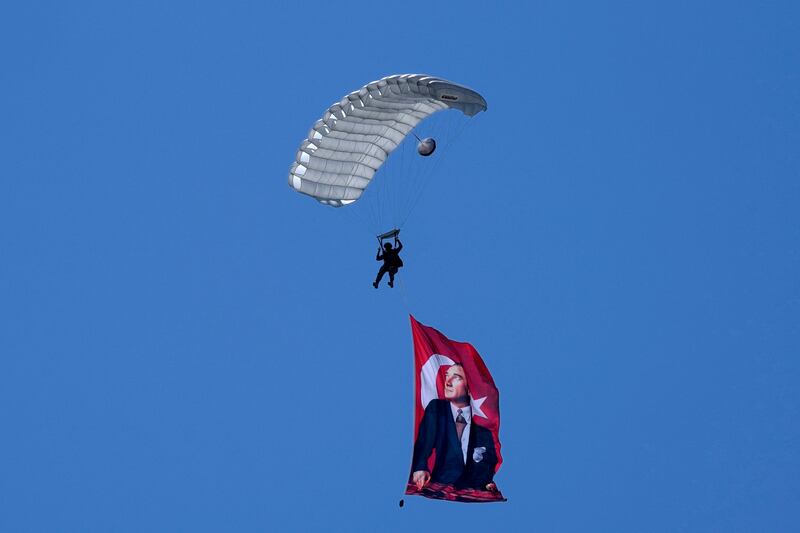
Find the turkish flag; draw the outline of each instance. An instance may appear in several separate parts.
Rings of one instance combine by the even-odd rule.
[[[488,369],[474,347],[468,343],[453,341],[434,328],[423,325],[410,316],[415,358],[415,428],[412,466],[406,493],[453,501],[472,502],[506,501],[492,479],[502,463],[499,436],[499,393]]]

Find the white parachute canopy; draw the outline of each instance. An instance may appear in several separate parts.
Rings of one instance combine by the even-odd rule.
[[[384,163],[390,154],[419,123],[437,111],[455,109],[470,117],[488,108],[485,99],[475,91],[455,83],[426,75],[407,74],[389,76],[373,82],[347,95],[330,107],[314,125],[297,152],[295,162],[291,165],[288,180],[290,186],[299,192],[313,197],[323,204],[338,207],[352,203],[359,199],[377,171]]]

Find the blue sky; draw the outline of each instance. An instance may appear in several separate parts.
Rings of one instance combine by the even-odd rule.
[[[800,525],[800,361],[800,214],[800,9],[796,2],[742,2],[587,2],[362,4],[207,2],[24,2],[0,9],[0,443],[0,528],[4,531],[386,531],[416,528],[517,531],[796,531]],[[397,289],[373,290],[375,240],[346,217],[288,189],[285,177],[300,141],[329,104],[371,80],[406,71],[428,73],[465,84],[484,94],[489,106],[454,144],[403,229],[405,266]],[[479,349],[501,391],[503,466],[496,479],[508,503],[470,506],[412,498],[399,510],[411,454],[413,383],[409,315]]]

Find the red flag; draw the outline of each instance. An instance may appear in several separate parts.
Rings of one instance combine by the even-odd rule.
[[[502,462],[499,438],[499,394],[491,375],[476,349],[468,343],[452,341],[435,329],[421,324],[410,315],[415,357],[415,433],[412,466],[406,493],[420,495],[431,498],[467,502],[506,501],[492,480]]]

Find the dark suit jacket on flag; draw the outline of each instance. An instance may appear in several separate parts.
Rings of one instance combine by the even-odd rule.
[[[467,502],[506,501],[496,486],[489,486],[502,461],[498,436],[499,428],[499,395],[490,373],[477,352],[470,344],[452,341],[435,329],[418,323],[412,316],[411,321],[415,358],[415,438],[411,472],[406,492],[431,498]],[[465,462],[450,403],[444,396],[444,376],[447,368],[459,363],[463,368],[469,390],[471,413],[471,423]],[[430,473],[430,482],[420,490],[413,482],[413,473],[422,470]]]

